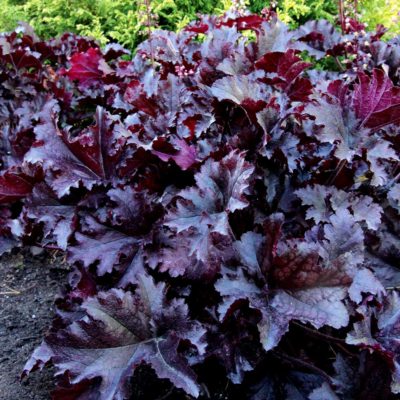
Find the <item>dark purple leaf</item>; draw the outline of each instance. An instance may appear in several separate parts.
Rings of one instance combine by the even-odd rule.
[[[23,198],[27,196],[31,193],[33,185],[33,179],[29,176],[18,170],[13,168],[4,172],[0,177],[0,204],[7,203],[12,203],[12,202]]]
[[[31,149],[25,156],[25,162],[43,165],[46,172],[46,179],[60,197],[70,193],[71,188],[78,188],[81,184],[90,190],[96,183],[101,183],[115,176],[116,165],[121,156],[126,138],[116,131],[113,126],[114,122],[111,116],[101,107],[97,108],[95,116],[96,124],[82,131],[78,137],[72,139],[67,131],[60,129],[58,125],[58,116],[59,108],[54,101],[49,101],[40,115],[42,123],[35,128],[37,141]]]
[[[305,62],[298,56],[294,50],[289,50],[285,53],[281,52],[267,53],[255,63],[256,68],[261,69],[268,73],[267,76],[268,81],[285,90],[294,82],[294,80],[308,67],[312,65]]]
[[[86,380],[102,378],[98,388],[99,399],[120,398],[128,396],[130,389],[130,380],[135,369],[143,363],[150,365],[155,371],[158,377],[168,379],[177,387],[196,397],[199,395],[199,389],[194,372],[190,368],[184,356],[178,353],[178,345],[183,340],[189,341],[198,351],[203,352],[204,348],[201,341],[204,331],[199,325],[190,321],[187,315],[187,307],[183,302],[176,299],[169,303],[165,297],[165,284],[156,285],[151,278],[142,275],[138,288],[134,294],[117,289],[101,293],[96,297],[88,298],[81,306],[84,316],[57,333],[48,335],[43,343],[25,367],[25,372],[52,360],[60,375],[67,372],[71,384],[76,385]],[[106,364],[110,368],[103,368]]]
[[[75,206],[67,204],[62,204],[47,185],[43,184],[39,184],[34,187],[31,196],[26,200],[24,212],[27,218],[44,224],[44,237],[50,239],[54,236],[54,240],[61,249],[66,250],[67,248],[68,242],[74,230],[74,221],[76,217],[76,210]]]
[[[224,235],[228,235],[228,214],[244,208],[248,206],[247,196],[250,179],[254,170],[252,166],[244,160],[244,153],[233,152],[223,158],[220,163],[210,159],[203,165],[200,172],[195,175],[196,187],[185,189],[178,194],[179,199],[175,208],[170,210],[166,217],[166,226],[173,228],[178,232],[192,228],[200,230],[202,226],[208,231],[211,226],[210,232],[215,232]]]
[[[364,73],[358,74],[359,84],[354,88],[353,105],[357,118],[361,119],[361,124],[369,128],[377,129],[388,124],[396,123],[400,121],[400,88],[394,87],[392,82],[386,74],[381,70],[374,69],[373,74],[371,78]]]
[[[255,113],[261,110],[266,105],[264,100],[267,93],[263,90],[262,86],[249,76],[244,74],[243,76],[227,77],[221,79],[215,82],[211,88],[212,94],[219,100],[229,100],[236,104],[240,105],[249,112]]]
[[[81,262],[86,268],[98,261],[97,270],[99,275],[112,272],[113,268],[119,264],[122,256],[129,258],[134,254],[138,244],[138,239],[128,235],[123,232],[101,224],[96,221],[93,217],[87,216],[84,222],[85,224],[82,229],[84,233],[75,232],[76,244],[69,246],[68,259],[71,262]]]
[[[88,86],[99,81],[101,81],[104,76],[112,72],[112,71],[100,53],[99,49],[93,48],[89,48],[85,53],[75,53],[71,58],[71,67],[66,74],[69,78],[69,79],[78,81],[83,86]]]

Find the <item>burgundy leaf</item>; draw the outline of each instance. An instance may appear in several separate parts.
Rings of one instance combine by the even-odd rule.
[[[98,261],[97,270],[99,275],[103,275],[112,271],[115,266],[119,264],[122,256],[129,258],[133,255],[138,244],[138,239],[110,227],[100,224],[92,217],[88,216],[85,220],[85,225],[83,229],[84,234],[79,232],[75,232],[76,244],[69,247],[68,258],[69,262],[81,262],[86,268]]]
[[[261,69],[268,73],[267,80],[276,85],[284,90],[286,90],[303,71],[303,70],[312,65],[301,60],[301,58],[297,56],[295,51],[291,49],[286,52],[287,53],[279,52],[267,53],[255,63],[256,68]]]
[[[43,184],[37,184],[34,188],[30,197],[26,199],[24,211],[27,218],[44,224],[44,236],[50,239],[54,236],[54,240],[61,249],[66,250],[67,248],[68,242],[74,230],[74,221],[76,217],[76,210],[75,206],[67,204],[62,204],[47,185]]]
[[[371,79],[364,73],[358,74],[359,84],[354,88],[353,105],[357,118],[361,119],[361,124],[369,128],[378,129],[387,124],[396,123],[400,120],[400,88],[394,86],[392,82],[389,78],[382,70],[374,69]]]
[[[257,46],[258,58],[262,57],[265,54],[271,52],[284,52],[291,46],[291,42],[294,35],[292,31],[291,33],[286,25],[277,19],[273,19],[268,22],[263,22],[258,37]]]
[[[316,56],[318,58],[323,58],[324,53],[337,55],[341,55],[343,51],[343,45],[341,45],[341,40],[342,38],[336,27],[327,20],[322,19],[317,21],[309,21],[299,27],[296,35],[300,41],[307,45],[302,49],[307,51],[312,55]]]
[[[4,60],[12,65],[16,70],[33,68],[38,69],[42,67],[41,61],[39,59],[37,53],[29,51],[28,52],[22,49],[17,49],[17,50],[4,54]]]
[[[328,97],[320,97],[316,103],[309,103],[305,108],[305,112],[313,117],[316,125],[323,126],[322,130],[318,134],[318,139],[322,142],[330,143],[335,146],[335,156],[341,160],[345,160],[350,161],[358,150],[360,138],[354,134],[354,130],[358,124],[355,118],[348,109],[349,114],[345,114],[338,100]]]
[[[243,76],[225,77],[215,82],[211,88],[212,94],[219,100],[229,100],[236,104],[240,105],[250,112],[255,113],[261,110],[265,105],[265,92],[260,85],[255,80],[250,78],[247,74]]]
[[[57,116],[59,109],[54,101],[49,101],[41,113],[42,124],[38,125],[35,130],[37,142],[25,156],[25,162],[42,164],[47,173],[45,178],[60,197],[69,193],[71,188],[77,188],[81,184],[90,189],[96,184],[105,181],[116,175],[116,164],[121,156],[126,139],[122,134],[114,129],[112,117],[101,107],[97,108],[95,116],[96,124],[86,129],[77,137],[73,138],[64,130],[59,129]]]
[[[213,279],[220,269],[221,263],[232,256],[231,252],[231,238],[216,232],[210,232],[209,227],[201,226],[197,229],[190,229],[177,234],[175,237],[164,240],[163,245],[158,255],[158,259],[161,264],[159,268],[161,272],[168,272],[172,277],[183,276],[195,280],[203,280]]]
[[[152,153],[158,156],[161,160],[166,161],[172,160],[180,167],[185,170],[191,167],[196,161],[197,156],[195,147],[187,144],[185,140],[179,139],[175,141],[175,145],[172,154],[169,154],[168,150],[166,151],[161,149],[157,150],[153,150]],[[153,144],[153,148],[156,146]]]
[[[189,228],[211,227],[211,232],[216,232],[222,234],[228,234],[228,213],[245,208],[249,204],[245,196],[248,192],[249,182],[254,169],[250,164],[245,161],[243,153],[233,152],[229,154],[218,163],[210,159],[203,165],[200,172],[195,175],[197,187],[185,189],[178,194],[179,198],[176,207],[169,212],[166,218],[166,225],[171,228],[175,228],[178,233]]]
[[[107,214],[113,226],[118,226],[134,235],[140,235],[149,232],[153,224],[160,214],[160,207],[157,203],[157,197],[143,191],[136,191],[130,186],[126,186],[122,189],[118,188],[112,189],[107,192],[107,195],[112,202],[112,206],[108,207]]]
[[[88,86],[99,81],[101,81],[104,76],[112,72],[97,48],[89,48],[85,53],[75,53],[71,58],[71,68],[65,74],[72,80],[76,80],[83,86]]]
[[[181,301],[175,300],[170,303],[166,300],[165,285],[161,284],[156,285],[150,277],[142,276],[137,290],[134,294],[117,289],[99,293],[98,297],[88,298],[82,305],[83,317],[75,321],[64,329],[48,336],[25,367],[25,372],[50,360],[54,363],[60,375],[68,372],[71,385],[77,385],[86,380],[102,378],[98,389],[99,399],[121,398],[128,396],[130,389],[130,380],[135,369],[143,363],[150,365],[159,377],[168,379],[177,387],[196,397],[199,395],[199,389],[194,372],[190,368],[185,357],[178,353],[178,346],[181,340],[188,340],[198,351],[203,352],[201,338],[204,332],[199,325],[190,321],[187,316],[187,306]],[[113,368],[104,368],[105,364]]]
[[[27,196],[31,193],[33,185],[33,179],[29,176],[18,170],[14,168],[11,168],[3,173],[0,177],[0,204],[13,202],[13,201],[21,199]]]
[[[362,299],[362,293],[366,294],[367,293],[375,295],[379,301],[385,294],[385,290],[381,283],[370,270],[364,268],[359,270],[355,275],[352,283],[349,289],[349,296],[353,301],[357,303],[361,303]]]
[[[398,336],[399,334],[399,318],[400,316],[399,311],[400,301],[398,293],[396,291],[392,291],[386,300],[383,312],[379,315],[378,324],[379,332],[377,336],[377,340],[383,347],[393,358],[393,366],[392,383],[391,388],[393,393],[397,394],[400,393],[400,365]]]
[[[342,301],[346,296],[346,292],[343,288],[337,287],[316,287],[311,289],[300,290],[293,292],[280,291],[272,300],[271,306],[285,318],[289,321],[293,319],[299,320],[303,322],[308,322],[317,328],[327,325],[337,328],[347,326],[349,319],[348,311]]]
[[[229,271],[226,271],[222,278],[215,283],[215,287],[223,299],[218,308],[218,312],[221,320],[225,319],[229,313],[231,313],[235,303],[237,303],[241,300],[248,300],[251,306],[255,306],[262,303],[262,299],[263,291],[255,285],[255,283],[247,279],[244,275],[242,270],[239,270],[230,276]]]
[[[315,186],[297,190],[295,194],[301,198],[303,205],[311,206],[307,209],[306,216],[309,219],[313,218],[316,223],[328,221],[331,214],[341,209],[350,209],[354,217],[357,222],[365,221],[369,228],[377,230],[381,222],[381,215],[383,211],[379,205],[373,202],[372,198],[365,196],[352,196],[351,193],[325,186],[315,185]]]
[[[149,99],[144,91],[143,85],[137,80],[132,80],[129,84],[125,93],[124,98],[125,100],[135,106],[139,110],[155,118],[159,110],[156,101],[153,99]]]
[[[242,30],[250,29],[255,30],[260,27],[261,22],[262,23],[263,19],[261,16],[255,15],[249,15],[245,16],[241,16],[237,18],[233,19],[228,19],[227,21],[223,21],[220,25],[232,26],[236,26],[239,31]]]

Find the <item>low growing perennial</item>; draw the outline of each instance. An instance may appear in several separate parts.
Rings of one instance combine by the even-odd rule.
[[[259,15],[204,17],[178,33],[156,30],[150,39],[140,45],[134,57],[115,43],[101,50],[95,42],[68,34],[54,40],[41,42],[28,27],[0,38],[0,222],[0,253],[21,245],[63,250],[72,269],[52,327],[25,367],[24,374],[53,363],[58,379],[55,399],[150,399],[172,391],[169,398],[283,399],[389,399],[400,393],[400,267],[400,164],[400,41],[381,41],[384,30],[366,34],[362,25],[354,22],[343,35],[326,21],[311,21],[292,31],[271,13]]]

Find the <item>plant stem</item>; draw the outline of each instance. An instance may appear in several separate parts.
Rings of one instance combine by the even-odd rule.
[[[329,341],[331,341],[343,344],[345,343],[345,340],[331,336],[329,335],[310,328],[306,326],[301,324],[294,321],[292,321],[292,324],[301,328],[305,330],[314,336]]]
[[[291,363],[299,365],[305,368],[313,371],[319,375],[326,379],[325,380],[331,384],[332,382],[332,378],[324,371],[318,367],[309,363],[305,361],[276,351],[272,351],[272,352],[276,357]]]
[[[151,6],[150,1],[152,0],[144,0],[145,5],[146,9],[147,27],[148,37],[150,40],[151,32],[152,19],[151,12]],[[151,62],[153,66],[154,64],[154,54],[151,40],[149,42],[150,46],[150,50]]]
[[[342,33],[345,33],[345,24],[344,7],[343,0],[339,0],[339,20],[341,27]]]
[[[330,178],[327,183],[328,185],[332,185],[338,176],[339,175],[346,164],[347,160],[341,160],[334,171],[331,177]]]
[[[337,56],[334,56],[334,59],[336,64],[341,72],[344,72],[345,70],[345,69],[341,63]]]

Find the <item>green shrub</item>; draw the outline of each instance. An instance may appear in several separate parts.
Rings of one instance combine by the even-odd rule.
[[[361,0],[359,9],[362,21],[368,23],[368,27],[371,29],[375,28],[377,24],[382,24],[389,29],[387,36],[394,36],[400,34],[400,4],[398,0]]]
[[[17,25],[18,21],[22,20],[26,20],[26,16],[21,7],[18,1],[4,0],[0,0],[0,31],[10,31],[14,29]]]
[[[283,0],[279,2],[278,11],[281,20],[292,26],[296,26],[305,22],[308,20],[319,19],[327,19],[333,23],[337,15],[338,8],[336,0]]]
[[[141,41],[141,33],[145,33],[146,27],[145,8],[142,1],[136,0],[22,0],[0,0],[4,16],[0,13],[0,31],[6,31],[14,28],[19,19],[25,20],[34,27],[38,35],[47,38],[56,36],[67,31],[75,32],[79,34],[94,37],[104,44],[111,40],[116,41],[125,46],[132,49]],[[151,0],[151,13],[158,15],[158,23],[161,28],[172,30],[180,28],[196,17],[197,12],[206,14],[222,12],[225,7],[223,1],[207,0]]]
[[[71,31],[97,38],[103,44],[110,40],[117,41],[121,44],[133,49],[141,39],[140,33],[144,31],[146,22],[143,1],[109,0],[29,0],[23,7],[30,23],[34,26],[38,33],[44,37],[55,36],[65,31]],[[219,1],[203,0],[152,0],[151,5],[151,13],[158,15],[160,27],[167,29],[177,29],[194,19],[197,12],[212,13],[215,8],[222,5]]]
[[[146,24],[144,0],[0,0],[0,31],[6,31],[14,29],[20,19],[31,24],[39,35],[45,38],[54,37],[66,31],[75,32],[79,34],[94,37],[104,44],[110,41],[116,41],[133,50],[142,39],[142,33],[146,33]],[[231,7],[231,0],[148,0],[151,4],[151,13],[158,15],[158,27],[170,30],[175,30],[180,28],[196,17],[196,13],[209,14],[220,14]],[[277,5],[277,10],[281,20],[293,27],[310,19],[327,19],[333,22],[337,15],[337,0],[278,0]],[[392,34],[399,33],[399,20],[394,19],[399,8],[396,4],[398,0],[359,0],[361,18],[373,29],[378,22],[383,24],[391,29]],[[269,0],[245,0],[244,2],[251,11],[257,13],[271,4]]]
[[[281,0],[276,1],[278,14],[281,20],[294,27],[311,19],[319,19],[323,18],[333,22],[337,14],[338,5],[337,4],[337,0]],[[266,5],[270,4],[269,1],[261,0],[251,0],[249,6],[252,12],[259,13]]]

